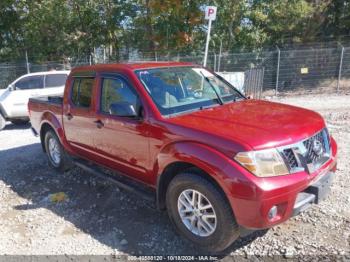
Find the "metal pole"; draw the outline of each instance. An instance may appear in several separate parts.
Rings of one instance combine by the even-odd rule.
[[[259,93],[258,95],[259,87],[259,69],[257,68],[253,69],[255,70],[255,77],[254,90],[255,88],[254,95],[255,93],[254,98],[257,99],[258,99]]]
[[[260,92],[259,99],[263,98],[262,97],[263,89],[264,76],[265,72],[265,67],[263,67],[262,71],[261,75],[262,74],[261,78],[260,79]]]
[[[277,45],[278,55],[277,69],[276,76],[276,84],[275,95],[277,96],[279,84],[279,80],[280,66],[280,60],[281,52],[278,46]]]
[[[247,90],[245,94],[249,96],[253,95],[252,94],[252,88],[251,84],[252,80],[252,71],[250,67],[248,75],[249,77],[248,76],[247,86]]]
[[[217,62],[216,55],[214,51],[214,66],[213,67],[214,71],[218,72],[217,71],[216,68]]]
[[[339,93],[340,85],[342,71],[343,61],[344,55],[344,51],[345,49],[343,45],[342,47],[341,56],[339,68],[338,78],[337,87],[337,93]]]
[[[206,43],[205,53],[203,66],[206,67],[207,65],[207,60],[208,52],[209,48],[210,36],[212,21],[213,20],[209,19],[208,28],[207,38]]]
[[[222,39],[220,39],[220,48],[218,62],[218,72],[220,72],[221,65],[221,61],[222,49]]]
[[[106,50],[104,46],[103,53],[103,63],[106,63]]]
[[[27,72],[29,75],[30,71],[29,64],[27,51],[25,51],[26,65]]]

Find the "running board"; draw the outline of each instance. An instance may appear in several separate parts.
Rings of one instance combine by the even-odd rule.
[[[156,196],[155,192],[150,188],[123,175],[112,170],[113,174],[109,174],[103,171],[100,167],[95,164],[80,159],[78,160],[75,159],[74,162],[75,165],[92,174],[98,177],[109,181],[113,183],[120,188],[132,193],[144,199],[145,200],[153,202],[155,204]]]

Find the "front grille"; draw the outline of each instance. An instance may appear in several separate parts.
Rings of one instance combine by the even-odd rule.
[[[326,128],[319,132],[315,135],[301,142],[291,146],[282,148],[280,151],[289,167],[291,173],[295,172],[301,169],[308,171],[310,173],[314,171],[325,163],[330,157],[330,139],[329,134]]]
[[[308,163],[314,163],[316,162],[323,156],[327,149],[326,147],[326,143],[324,138],[323,131],[320,132],[314,136],[304,141],[303,143],[307,151],[306,159]],[[320,143],[319,145],[320,151],[318,152],[315,150],[314,149],[315,143]]]
[[[298,167],[298,163],[295,155],[292,149],[290,148],[286,149],[285,150],[284,148],[283,153],[290,168],[293,169]]]

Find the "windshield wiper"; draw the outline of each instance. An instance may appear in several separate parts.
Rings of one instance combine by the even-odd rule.
[[[222,99],[215,88],[212,84],[208,78],[208,77],[205,76],[201,70],[199,70],[199,71],[203,77],[209,84],[211,88],[212,88],[216,95],[218,99],[220,105],[223,105],[224,104]]]

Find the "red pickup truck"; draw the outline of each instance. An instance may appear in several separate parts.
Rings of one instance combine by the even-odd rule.
[[[164,62],[156,63],[115,64],[80,67],[73,70],[67,80],[63,97],[50,97],[30,100],[28,106],[33,132],[41,138],[42,147],[52,167],[64,171],[75,165],[114,182],[121,187],[133,191],[141,196],[155,200],[158,208],[167,211],[171,220],[178,232],[206,250],[221,251],[230,245],[246,229],[253,230],[269,228],[284,221],[323,199],[327,195],[336,167],[337,144],[328,132],[325,122],[321,116],[313,111],[282,104],[247,98],[221,77],[202,67],[187,63]]]

